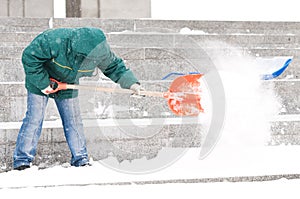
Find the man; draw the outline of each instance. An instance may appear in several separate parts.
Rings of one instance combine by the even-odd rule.
[[[27,112],[19,132],[13,157],[13,168],[17,170],[22,170],[30,167],[36,153],[37,144],[41,133],[43,120],[47,103],[49,98],[54,98],[57,107],[62,120],[65,136],[72,155],[71,161],[71,165],[76,167],[88,165],[89,163],[82,121],[80,114],[78,95],[78,91],[69,89],[54,93],[50,83],[49,78],[53,78],[59,81],[78,85],[80,77],[91,76],[97,66],[107,77],[119,84],[122,88],[131,89],[138,95],[141,89],[136,77],[125,65],[122,59],[118,57],[111,51],[106,39],[105,35],[100,29],[94,28],[61,28],[47,30],[36,37],[23,52],[22,57],[22,61],[26,77],[25,85],[28,93],[27,102]]]

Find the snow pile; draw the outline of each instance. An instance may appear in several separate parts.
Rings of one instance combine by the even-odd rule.
[[[266,65],[261,65],[255,61],[256,58],[245,54],[241,51],[223,42],[208,42],[205,44],[208,48],[207,53],[214,63],[219,73],[223,83],[226,101],[226,108],[224,126],[219,142],[216,147],[217,153],[223,158],[241,157],[245,151],[249,150],[254,147],[259,147],[267,145],[271,135],[270,120],[279,113],[280,105],[280,101],[276,96],[272,85],[268,82],[268,86],[262,84],[260,77],[265,69]]]
[[[185,28],[180,29],[180,34],[185,34],[189,35],[187,34],[194,35],[192,34],[198,35],[202,35],[207,34],[207,33],[201,30],[191,30],[191,29],[187,27],[183,27]]]

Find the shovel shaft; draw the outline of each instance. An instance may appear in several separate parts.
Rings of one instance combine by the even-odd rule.
[[[115,93],[131,94],[135,93],[133,91],[129,89],[111,88],[97,86],[81,85],[69,84],[61,82],[58,81],[52,78],[50,78],[50,80],[53,84],[57,84],[52,86],[55,89],[51,92],[54,93],[60,90],[74,89],[79,90],[89,90],[106,92]],[[162,97],[167,98],[169,95],[169,93],[150,91],[140,91],[140,95],[154,97]]]
[[[114,93],[129,94],[133,94],[133,91],[129,89],[111,88],[95,86],[81,85],[66,84],[65,90],[66,89],[72,89],[85,90],[89,90],[98,91]],[[142,95],[152,97],[165,97],[166,95],[166,94],[162,92],[146,91],[140,91],[140,95]]]

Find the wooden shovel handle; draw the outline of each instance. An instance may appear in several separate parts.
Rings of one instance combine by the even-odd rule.
[[[80,90],[90,90],[107,92],[114,93],[133,94],[133,91],[129,89],[110,88],[104,87],[95,86],[83,85],[68,84],[66,83],[60,82],[52,78],[50,78],[51,84],[53,86],[51,86],[53,90],[52,93],[54,93],[61,90],[73,89]],[[161,97],[168,98],[169,94],[168,93],[151,91],[141,91],[140,95],[155,97]]]

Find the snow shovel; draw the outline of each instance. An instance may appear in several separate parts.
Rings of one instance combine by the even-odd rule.
[[[200,113],[204,111],[200,103],[201,98],[200,93],[200,84],[199,80],[202,76],[202,74],[190,74],[186,75],[180,76],[173,80],[167,92],[145,91],[141,91],[140,95],[151,97],[162,97],[167,99],[168,105],[170,109],[175,115],[180,116],[196,116],[200,114]],[[105,92],[116,93],[133,94],[133,91],[128,89],[120,89],[101,87],[97,86],[81,85],[69,84],[60,82],[50,77],[51,86],[54,90],[52,93],[62,90],[71,89],[76,89],[93,90]]]

